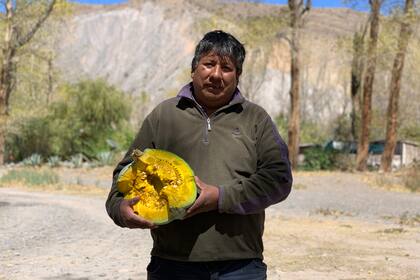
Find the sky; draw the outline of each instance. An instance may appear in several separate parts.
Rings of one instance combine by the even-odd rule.
[[[350,7],[350,5],[348,4],[343,4],[343,1],[337,0],[312,0],[313,6],[314,7],[318,8],[335,7]],[[124,0],[73,0],[73,2],[85,3],[94,4],[114,4],[123,2],[127,2]],[[268,3],[273,4],[287,4],[287,0],[264,0],[262,1]]]

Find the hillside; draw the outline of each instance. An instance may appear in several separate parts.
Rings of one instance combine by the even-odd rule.
[[[189,81],[190,65],[195,45],[205,32],[215,29],[222,29],[233,34],[245,43],[247,54],[244,70],[240,83],[240,88],[247,97],[265,107],[273,117],[288,110],[289,72],[289,46],[284,38],[288,35],[286,7],[254,3],[242,3],[222,1],[165,0],[161,1],[143,0],[132,0],[125,4],[109,6],[80,6],[75,12],[62,41],[58,65],[64,70],[66,78],[73,80],[102,77],[127,92],[134,95],[145,94],[149,102],[147,110],[164,98],[175,95],[180,86]],[[349,111],[349,70],[351,58],[340,45],[349,44],[352,34],[368,20],[366,14],[347,9],[313,9],[307,16],[303,42],[305,64],[303,68],[303,119],[315,121],[333,120],[344,111]]]

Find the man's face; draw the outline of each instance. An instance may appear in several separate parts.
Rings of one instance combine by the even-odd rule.
[[[208,114],[210,114],[219,108],[229,103],[236,88],[238,81],[237,71],[235,65],[231,59],[227,57],[220,57],[214,53],[211,52],[201,57],[196,68],[192,74],[192,78],[195,96],[199,104],[203,106],[207,111]]]

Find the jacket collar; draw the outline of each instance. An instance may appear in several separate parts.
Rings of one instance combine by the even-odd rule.
[[[200,106],[196,100],[195,99],[193,93],[193,85],[191,81],[190,83],[189,83],[182,87],[177,96],[177,97],[182,98],[186,98],[192,101],[197,105]],[[237,104],[242,104],[245,100],[245,99],[238,88],[236,88],[232,98],[230,102],[226,105],[222,107],[217,110],[218,111],[223,108],[224,109]]]

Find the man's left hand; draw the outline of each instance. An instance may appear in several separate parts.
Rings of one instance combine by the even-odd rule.
[[[217,186],[209,185],[203,182],[196,176],[195,179],[197,186],[201,191],[199,196],[193,205],[188,209],[187,214],[185,218],[188,218],[199,213],[206,212],[218,209],[219,189]]]

